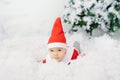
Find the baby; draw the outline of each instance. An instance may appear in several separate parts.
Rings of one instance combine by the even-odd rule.
[[[62,62],[68,64],[72,63],[71,62],[71,60],[73,60],[77,59],[78,56],[80,52],[79,49],[73,48],[75,47],[67,46],[66,41],[66,40],[62,26],[61,19],[62,18],[58,17],[55,22],[53,26],[53,27],[50,38],[49,37],[48,43],[48,47],[49,53],[46,57],[42,62],[45,63],[50,62],[48,61],[55,60],[57,62]]]

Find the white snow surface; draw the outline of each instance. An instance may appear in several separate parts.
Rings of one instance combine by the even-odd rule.
[[[40,63],[42,62],[37,62],[38,60],[42,60],[48,52],[47,53],[47,48],[46,43],[48,38],[46,37],[48,36],[27,37],[23,38],[18,37],[10,39],[6,39],[6,40],[0,42],[0,79],[3,80],[27,80],[25,79],[34,80],[120,80],[120,67],[119,69],[120,63],[120,41],[115,40],[106,35],[100,37],[96,37],[91,39],[89,39],[80,33],[79,35],[77,34],[75,34],[71,36],[67,34],[68,44],[68,45],[72,45],[72,43],[76,40],[80,41],[82,53],[86,53],[87,54],[83,57],[78,57],[78,59],[77,60],[72,62],[70,66],[66,64],[53,62],[45,64]]]
[[[49,5],[49,6],[43,8],[43,6],[39,8],[39,2],[42,6],[41,0],[34,0],[33,4],[32,0],[26,1],[28,0],[0,0],[0,53],[0,80],[120,80],[120,42],[119,40],[120,36],[116,34],[116,39],[111,38],[109,35],[105,34],[101,36],[98,36],[90,38],[82,31],[81,31],[77,34],[76,32],[72,35],[66,33],[66,36],[68,45],[72,46],[73,42],[75,41],[79,41],[80,43],[82,53],[83,53],[87,54],[83,57],[78,57],[78,59],[74,61],[72,61],[71,65],[69,65],[62,63],[51,62],[46,64],[42,64],[41,62],[37,62],[44,58],[48,52],[47,49],[47,41],[49,37],[50,32],[50,28],[51,28],[55,18],[57,16],[61,13],[62,9],[61,5],[60,4],[64,3],[60,0],[56,1],[56,0],[51,1],[44,0],[43,2],[44,6]],[[48,12],[44,12],[41,8],[45,9],[49,8],[49,12],[51,12],[49,15],[42,14]],[[59,10],[58,11],[54,8],[57,4]],[[56,4],[54,6],[50,7],[52,4]],[[35,7],[32,7],[31,5],[32,3]],[[27,2],[30,5],[26,6]],[[54,14],[51,11],[53,11],[55,10]],[[32,10],[27,8],[33,8]],[[42,12],[40,11],[38,10],[42,10]]]

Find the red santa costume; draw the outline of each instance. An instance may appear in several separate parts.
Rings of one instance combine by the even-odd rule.
[[[64,58],[61,62],[63,62],[69,64],[71,61],[72,60],[78,59],[77,58],[79,54],[77,50],[78,49],[73,48],[75,47],[67,46],[66,41],[66,40],[62,26],[61,19],[62,18],[58,17],[55,22],[53,26],[52,32],[50,37],[48,41],[48,48],[59,47],[66,48],[67,50],[66,54]],[[50,56],[50,55],[49,53],[43,61],[43,63],[46,63],[50,61],[51,60],[52,60]]]

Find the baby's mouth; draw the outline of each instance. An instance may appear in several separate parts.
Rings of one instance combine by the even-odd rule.
[[[59,57],[55,58],[57,60],[60,58],[57,58]]]
[[[59,57],[58,57],[54,59],[57,61],[59,61]]]

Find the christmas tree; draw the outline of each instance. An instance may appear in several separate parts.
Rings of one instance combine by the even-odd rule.
[[[76,31],[80,28],[82,28],[88,33],[91,35],[92,35],[93,30],[97,29],[98,28],[104,31],[105,32],[109,33],[117,31],[119,28],[120,30],[120,0],[66,0],[66,2],[63,17],[65,23],[73,25],[72,26],[71,31]]]

